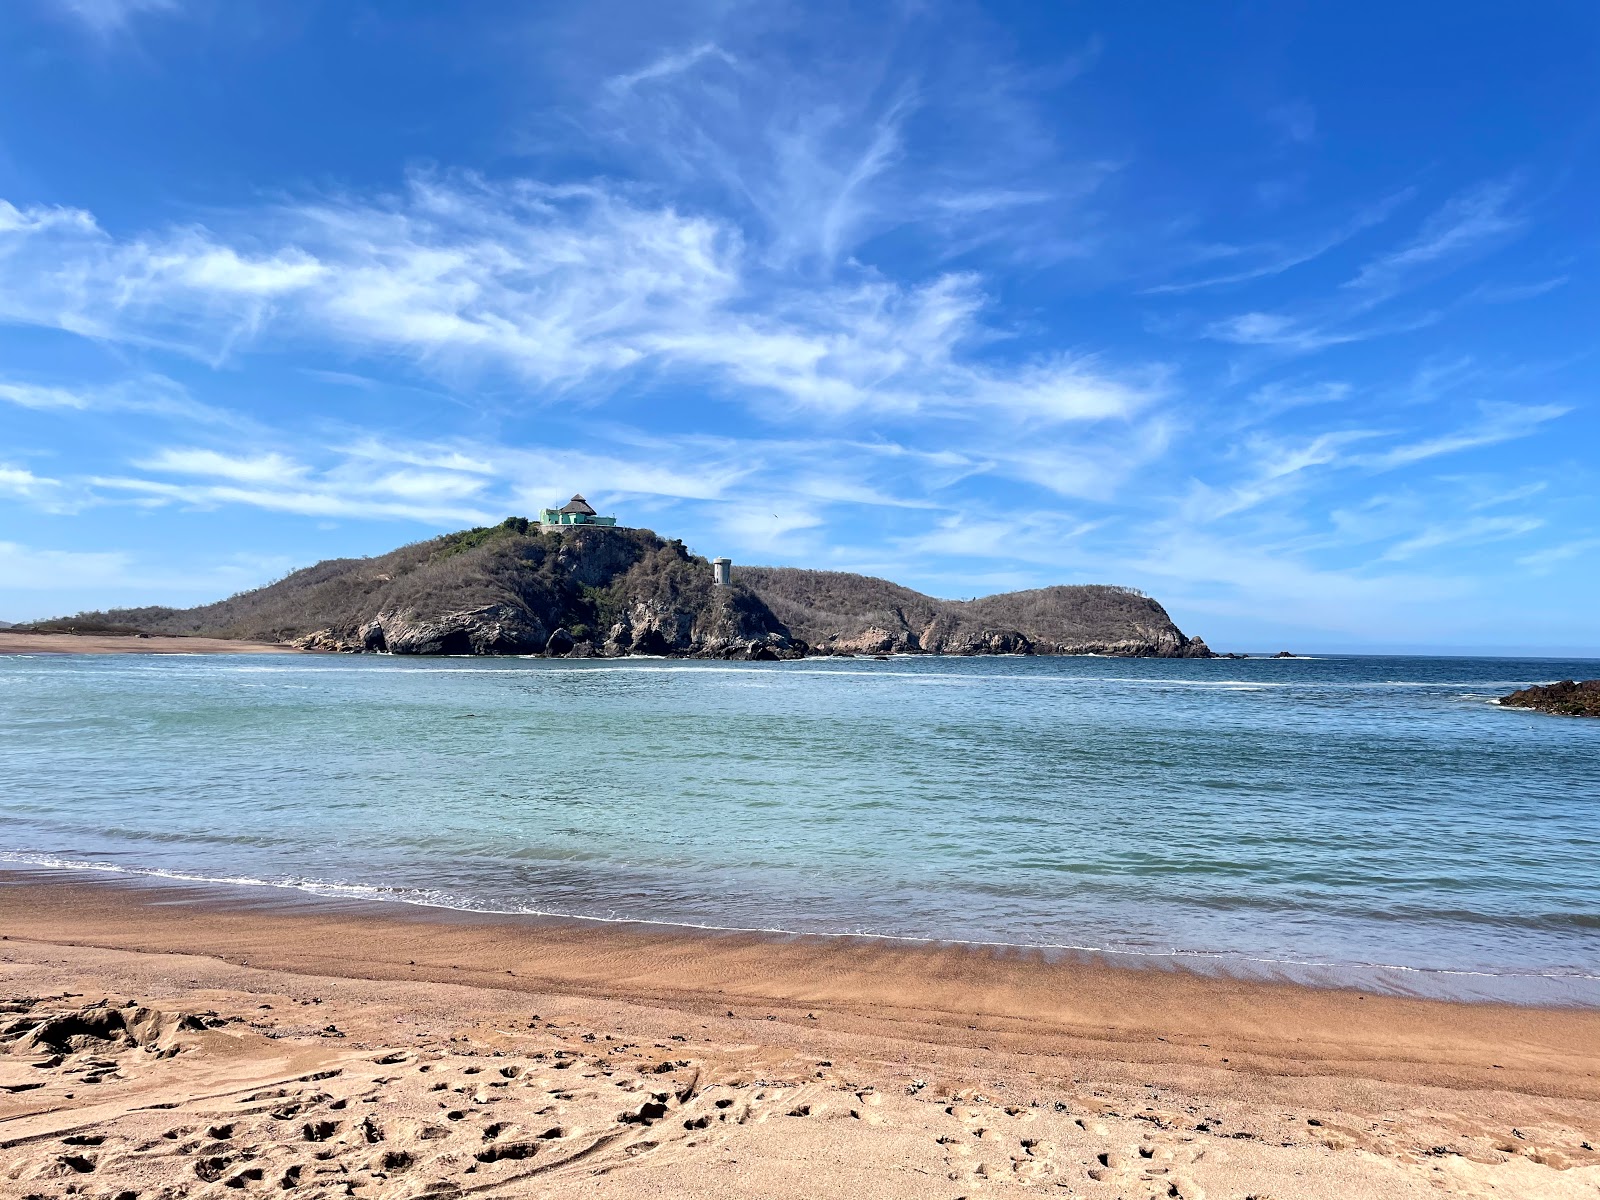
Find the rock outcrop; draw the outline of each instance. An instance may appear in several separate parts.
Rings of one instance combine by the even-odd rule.
[[[1526,708],[1558,715],[1600,717],[1600,678],[1581,682],[1568,680],[1546,685],[1536,685],[1513,692],[1497,701],[1501,706]]]
[[[791,568],[735,567],[733,576],[760,596],[794,636],[806,642],[814,653],[857,654],[900,653],[977,654],[1100,654],[1123,657],[1206,658],[1214,656],[1202,639],[1185,636],[1158,602],[1132,589],[1098,585],[1064,586],[1001,594],[970,601],[943,601],[874,577]]]
[[[146,608],[78,615],[72,622],[156,633],[285,642],[315,651],[412,655],[678,656],[754,660],[797,657],[806,653],[1075,654],[1163,657],[1211,657],[1202,639],[1184,636],[1157,601],[1129,589],[1100,586],[1055,587],[991,596],[967,602],[937,600],[879,578],[786,568],[736,568],[731,586],[714,586],[710,562],[647,530],[586,526],[549,530],[517,517],[498,525],[438,537],[371,558],[328,560],[259,589],[194,609]]]
[[[286,641],[307,650],[415,655],[538,655],[585,657],[635,654],[750,659],[797,657],[804,650],[751,590],[742,586],[714,587],[709,562],[648,531],[585,526],[548,532],[515,517],[499,526],[435,538],[374,559],[334,560],[300,571],[274,584],[202,608],[119,610],[119,619],[154,631]]]

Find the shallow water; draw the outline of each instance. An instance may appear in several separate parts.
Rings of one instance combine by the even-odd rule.
[[[1555,977],[1558,999],[1596,1002],[1600,972],[1600,723],[1497,708],[1491,697],[1532,682],[1600,676],[1600,662],[1371,656],[1288,660],[949,659],[825,660],[770,664],[306,657],[0,656],[0,860],[267,883],[473,909],[655,920],[723,927],[877,934],[1296,963],[1376,964],[1469,975],[1471,995],[1517,994],[1514,978]]]

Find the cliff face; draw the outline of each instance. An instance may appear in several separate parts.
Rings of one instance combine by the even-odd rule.
[[[782,568],[735,568],[734,577],[759,595],[792,633],[818,653],[868,653],[923,652],[953,654],[1101,654],[1136,657],[1211,657],[1203,639],[1184,636],[1157,601],[1129,589],[1098,585],[1064,586],[1001,594],[970,601],[942,601],[883,580],[844,573]]]
[[[709,562],[646,530],[574,527],[550,533],[515,517],[499,526],[440,537],[373,558],[331,560],[219,603],[186,610],[152,608],[83,615],[85,620],[117,623],[155,632],[285,641],[316,650],[408,654],[557,654],[577,657],[637,653],[726,658],[790,658],[802,652],[779,621],[746,587],[714,588]]]
[[[1184,636],[1156,601],[1126,589],[1099,586],[1053,587],[962,602],[937,600],[887,581],[858,575],[787,568],[735,568],[732,587],[714,587],[710,562],[647,530],[579,526],[548,532],[520,517],[496,526],[447,535],[372,558],[328,560],[259,589],[194,609],[144,608],[81,614],[67,623],[84,627],[283,642],[314,650],[406,654],[546,654],[578,657],[635,654],[751,659],[798,657],[805,653],[1067,654],[1081,653],[1165,657],[1210,657],[1203,641]]]

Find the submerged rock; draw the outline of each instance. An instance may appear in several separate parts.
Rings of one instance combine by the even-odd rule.
[[[1498,701],[1501,706],[1526,708],[1558,715],[1600,717],[1600,679],[1579,682],[1567,680],[1548,685],[1536,685],[1513,692]]]

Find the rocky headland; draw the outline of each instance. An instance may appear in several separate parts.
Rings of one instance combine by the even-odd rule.
[[[1158,602],[1136,590],[1104,585],[1059,586],[1000,594],[969,601],[938,600],[885,580],[846,573],[793,568],[751,567],[734,569],[734,578],[757,593],[791,632],[818,654],[898,653],[971,654],[1100,654],[1131,657],[1202,658],[1214,656],[1202,639],[1185,636]]]
[[[425,655],[527,655],[614,657],[634,654],[753,660],[799,657],[809,653],[1064,654],[1091,653],[1146,657],[1211,657],[1203,640],[1184,636],[1157,601],[1129,589],[1103,586],[1052,587],[961,602],[939,600],[869,576],[788,568],[736,568],[729,586],[716,586],[709,561],[648,530],[589,526],[548,529],[518,517],[497,525],[445,535],[370,558],[328,560],[227,600],[188,609],[157,607],[118,609],[40,623],[38,629],[103,630],[291,644],[307,650]]]
[[[1581,681],[1566,680],[1547,685],[1536,685],[1516,691],[1500,699],[1501,706],[1525,708],[1558,715],[1600,717],[1600,679]]]

